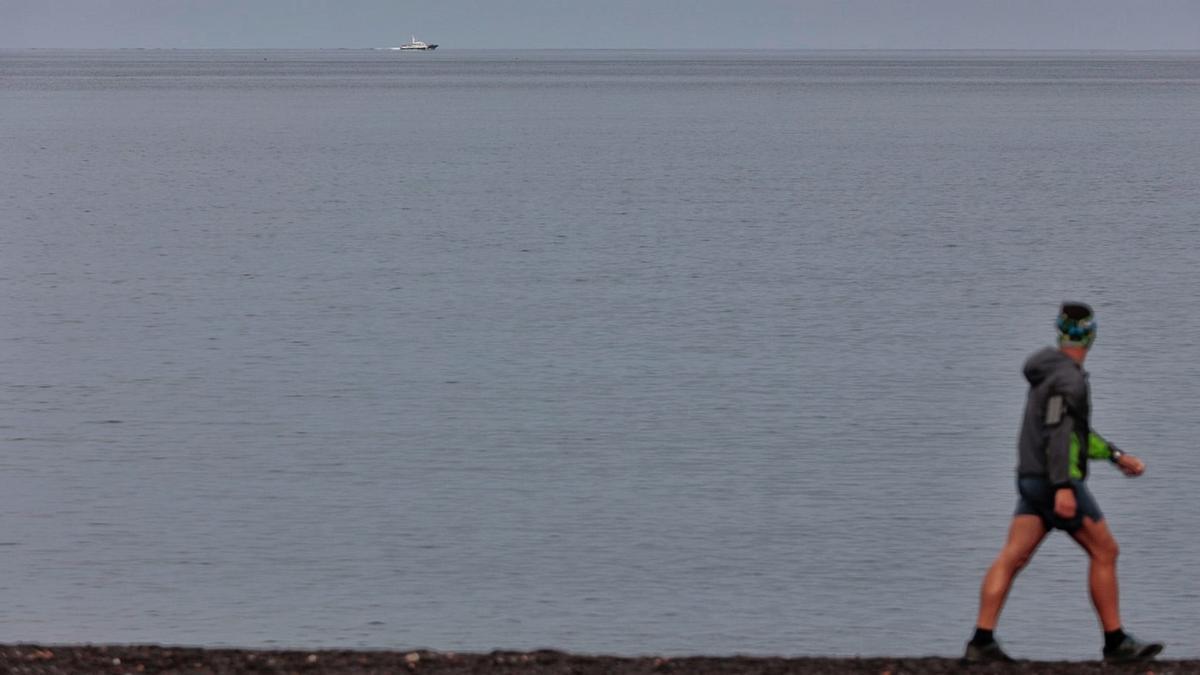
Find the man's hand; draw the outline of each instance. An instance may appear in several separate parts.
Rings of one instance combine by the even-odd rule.
[[[1142,475],[1145,470],[1145,463],[1134,455],[1127,453],[1122,453],[1116,462],[1117,466],[1126,476],[1135,477]]]
[[[1075,518],[1077,505],[1075,495],[1073,489],[1069,487],[1063,487],[1056,490],[1054,511],[1057,516],[1065,520],[1069,520]]]

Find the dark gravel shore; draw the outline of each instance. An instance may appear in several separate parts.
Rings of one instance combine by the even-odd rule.
[[[551,651],[469,654],[423,651],[399,652],[359,651],[263,651],[144,646],[47,646],[24,644],[0,647],[0,673],[120,674],[163,673],[194,674],[225,673],[349,673],[353,674],[422,673],[445,675],[474,674],[588,675],[611,674],[706,674],[766,675],[787,674],[876,675],[970,673],[1105,674],[1200,674],[1200,661],[1161,661],[1129,666],[1106,666],[1098,662],[1026,662],[1008,665],[964,667],[954,658],[787,658],[749,657],[624,657],[576,655]]]

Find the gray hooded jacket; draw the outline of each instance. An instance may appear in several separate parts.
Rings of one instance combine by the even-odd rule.
[[[1048,347],[1033,354],[1025,363],[1024,374],[1030,385],[1023,423],[1018,442],[1018,476],[1045,477],[1056,487],[1069,486],[1073,480],[1086,480],[1088,459],[1112,458],[1116,448],[1090,430],[1090,397],[1087,372],[1059,349]]]

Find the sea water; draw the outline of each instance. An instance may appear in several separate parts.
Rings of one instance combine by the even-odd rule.
[[[450,51],[427,53],[364,51],[0,51],[0,636],[11,641],[473,650],[549,648],[618,654],[957,655],[972,631],[981,576],[1003,542],[1014,504],[1015,440],[1024,399],[1023,358],[1051,341],[1058,302],[1077,298],[1097,307],[1100,337],[1090,359],[1096,429],[1149,463],[1145,477],[1130,481],[1098,462],[1089,481],[1121,546],[1122,609],[1128,629],[1168,643],[1168,657],[1199,656],[1196,382],[1200,364],[1200,53]],[[1101,635],[1087,597],[1087,556],[1058,532],[1016,582],[997,635],[1025,658],[1096,658]]]

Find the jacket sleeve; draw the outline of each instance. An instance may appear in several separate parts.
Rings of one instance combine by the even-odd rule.
[[[1115,453],[1120,451],[1117,447],[1093,431],[1089,433],[1088,456],[1091,459],[1107,459],[1112,460]]]
[[[1046,429],[1048,435],[1046,448],[1047,456],[1047,476],[1054,488],[1069,486],[1073,477],[1073,468],[1077,466],[1078,441],[1074,436],[1074,419],[1070,412],[1064,412],[1055,424],[1047,424]]]

